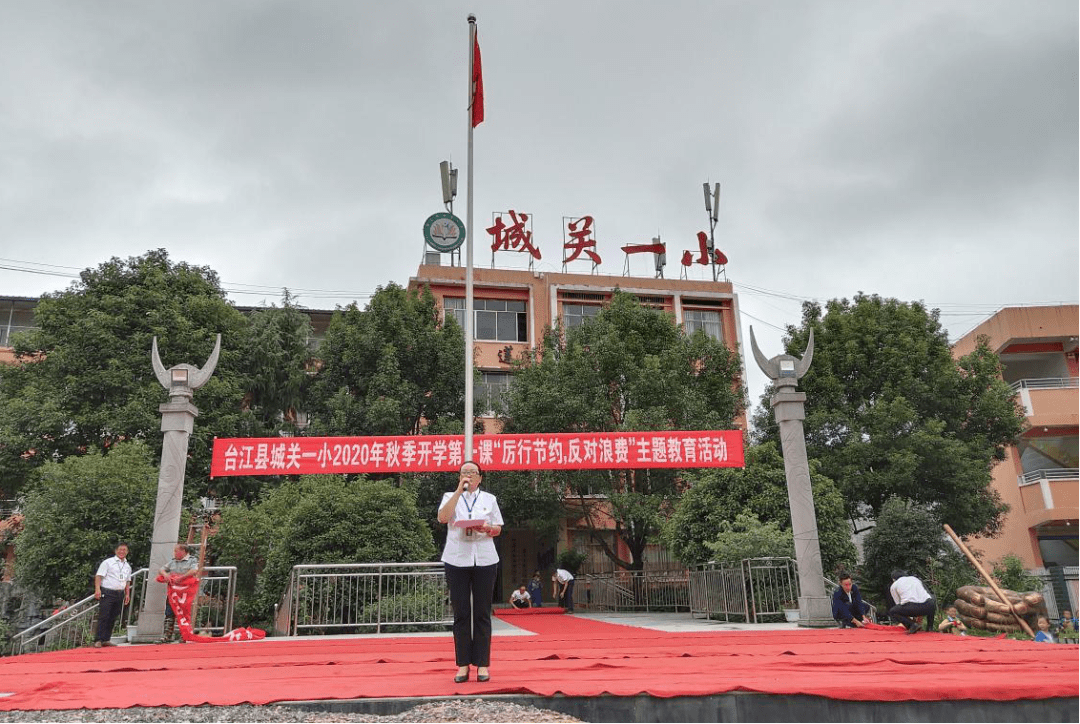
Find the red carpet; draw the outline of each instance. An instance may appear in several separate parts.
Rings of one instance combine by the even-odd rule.
[[[537,635],[495,636],[490,682],[454,684],[453,646],[449,637],[318,639],[273,639],[239,643],[130,646],[33,654],[0,659],[0,710],[103,708],[146,706],[265,704],[275,701],[491,694],[659,696],[704,695],[743,691],[777,694],[809,694],[839,699],[875,701],[973,699],[1004,701],[1078,696],[1078,647],[930,633],[907,636],[900,630],[816,630],[667,633],[564,615],[511,615],[503,618]]]

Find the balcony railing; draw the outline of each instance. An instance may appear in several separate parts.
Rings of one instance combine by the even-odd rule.
[[[1036,378],[1022,379],[1012,383],[1011,388],[1017,392],[1022,389],[1063,389],[1076,388],[1080,387],[1080,378],[1076,377],[1068,377],[1064,378]]]
[[[1054,469],[1042,469],[1030,471],[1018,477],[1018,485],[1022,487],[1028,485],[1035,484],[1045,479],[1049,481],[1058,480],[1077,480],[1080,475],[1080,469],[1074,468],[1056,468]]]

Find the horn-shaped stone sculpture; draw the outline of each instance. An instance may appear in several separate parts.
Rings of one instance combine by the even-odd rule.
[[[767,359],[759,348],[751,325],[750,332],[752,350],[757,364],[773,383],[775,390],[770,402],[779,427],[785,470],[800,585],[800,626],[823,627],[833,625],[830,601],[825,592],[819,541],[802,421],[805,417],[805,394],[796,390],[798,381],[808,372],[813,354],[813,330],[811,329],[806,351],[801,358],[784,354]]]
[[[221,335],[217,334],[215,346],[206,363],[201,369],[188,364],[180,364],[166,370],[160,359],[156,336],[153,337],[151,355],[154,372],[160,384],[171,392],[174,386],[174,382],[170,374],[171,370],[187,370],[187,382],[184,386],[193,391],[202,387],[208,380],[216,367],[220,352],[221,344]]]
[[[150,572],[158,571],[166,565],[178,540],[189,437],[199,410],[191,402],[194,391],[206,384],[216,367],[221,349],[221,335],[218,333],[214,348],[202,369],[189,364],[179,364],[166,369],[160,359],[156,335],[152,341],[151,360],[156,379],[169,393],[169,401],[159,407],[162,417],[161,429],[164,435],[149,565]],[[166,598],[166,585],[150,579],[147,584],[134,642],[156,642],[163,635]]]

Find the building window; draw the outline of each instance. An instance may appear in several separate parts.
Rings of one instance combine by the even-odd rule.
[[[564,303],[562,308],[563,310],[563,326],[568,329],[579,326],[586,321],[595,317],[599,312],[601,308],[599,305],[573,304]]]
[[[527,302],[519,300],[474,299],[474,326],[473,335],[475,340],[482,341],[528,342],[528,325]],[[443,301],[444,312],[448,314],[452,313],[457,322],[464,328],[465,322],[465,298],[445,297]]]
[[[723,341],[723,337],[720,312],[716,311],[687,309],[684,312],[684,327],[688,335],[692,335],[697,329],[702,331],[708,336],[718,341]]]
[[[477,391],[477,398],[488,416],[493,416],[505,411],[506,399],[512,383],[513,375],[505,372],[491,372],[481,371],[482,378]]]

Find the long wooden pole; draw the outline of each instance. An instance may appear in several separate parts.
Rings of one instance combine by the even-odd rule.
[[[1017,612],[1013,603],[1004,594],[990,575],[978,561],[967,547],[954,532],[948,524],[943,524],[944,529],[968,559],[974,566],[1002,602],[1009,606],[1010,610],[1021,626],[1028,635],[1034,638],[1035,635],[1026,620]]]

